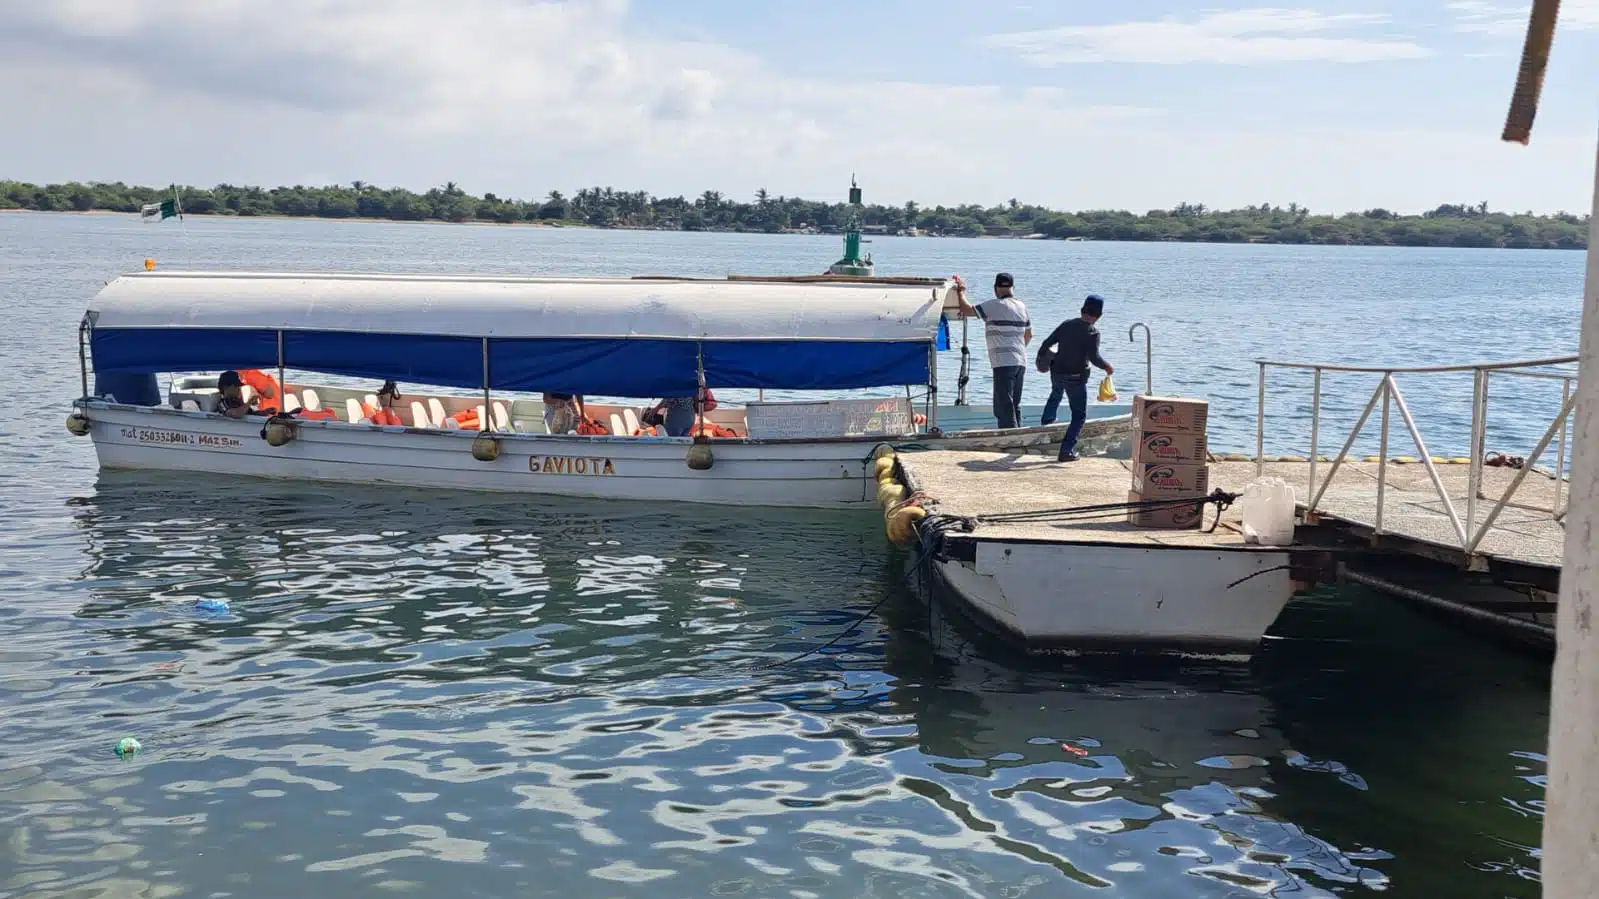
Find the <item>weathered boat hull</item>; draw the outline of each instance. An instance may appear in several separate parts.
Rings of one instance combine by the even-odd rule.
[[[969,559],[930,560],[939,583],[957,599],[961,610],[989,629],[1014,638],[1035,650],[1147,647],[1163,650],[1250,654],[1293,595],[1288,548],[1226,549],[992,540],[970,537]]]

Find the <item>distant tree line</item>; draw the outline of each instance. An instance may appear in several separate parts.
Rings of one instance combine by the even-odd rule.
[[[869,205],[860,210],[861,221],[869,232],[898,233],[913,230],[935,236],[1047,237],[1055,239],[1398,246],[1583,249],[1587,243],[1588,216],[1516,214],[1489,210],[1487,203],[1442,205],[1419,215],[1402,215],[1381,208],[1340,215],[1315,215],[1296,203],[1219,210],[1189,203],[1141,214],[1116,210],[1063,212],[1013,200],[994,206]],[[849,219],[848,205],[771,195],[763,189],[746,203],[709,190],[692,199],[597,187],[581,189],[569,196],[557,190],[536,201],[466,194],[454,181],[421,193],[357,181],[344,185],[264,188],[223,184],[210,188],[178,187],[185,214],[380,219],[408,221],[535,223],[600,227],[781,233],[796,230],[838,232]],[[174,190],[98,182],[40,185],[0,180],[0,209],[137,212],[141,205],[169,198]]]

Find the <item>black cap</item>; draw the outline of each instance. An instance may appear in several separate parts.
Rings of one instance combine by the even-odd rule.
[[[1101,297],[1096,294],[1089,294],[1085,299],[1081,311],[1086,314],[1100,315],[1103,311],[1104,301]]]
[[[378,396],[386,394],[396,398],[400,398],[400,393],[394,380],[386,380],[378,392]]]
[[[236,370],[228,370],[221,373],[218,379],[218,389],[224,389],[230,387],[237,387],[242,386],[242,378]]]
[[[1004,272],[996,274],[995,281],[995,287],[1012,287],[1014,284],[1014,278],[1010,273]]]

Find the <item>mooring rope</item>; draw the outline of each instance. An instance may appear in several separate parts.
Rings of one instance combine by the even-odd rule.
[[[1207,496],[1198,498],[1136,500],[1069,507],[1062,507],[975,516],[969,519],[975,523],[996,525],[1001,524],[1036,523],[1059,521],[1077,521],[1110,519],[1132,511],[1151,511],[1196,506],[1202,514],[1204,505],[1213,504],[1217,507],[1216,517],[1207,532],[1213,532],[1220,521],[1222,513],[1241,496],[1218,489]]]

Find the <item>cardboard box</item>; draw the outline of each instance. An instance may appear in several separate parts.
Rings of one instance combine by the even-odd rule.
[[[1131,489],[1143,499],[1174,497],[1205,496],[1209,494],[1208,466],[1202,464],[1161,462],[1134,466]]]
[[[1132,459],[1135,463],[1146,464],[1165,462],[1170,463],[1204,464],[1207,460],[1207,444],[1205,435],[1201,433],[1172,433],[1168,432],[1140,433],[1136,435],[1133,445]]]
[[[1208,401],[1196,399],[1134,395],[1132,410],[1132,425],[1135,431],[1147,433],[1206,433],[1208,418]]]
[[[1145,509],[1134,508],[1129,510],[1127,521],[1132,526],[1150,529],[1173,530],[1199,529],[1202,525],[1204,505],[1196,498],[1192,505],[1168,506]],[[1129,492],[1129,502],[1136,502],[1147,498],[1141,497],[1135,492]]]

